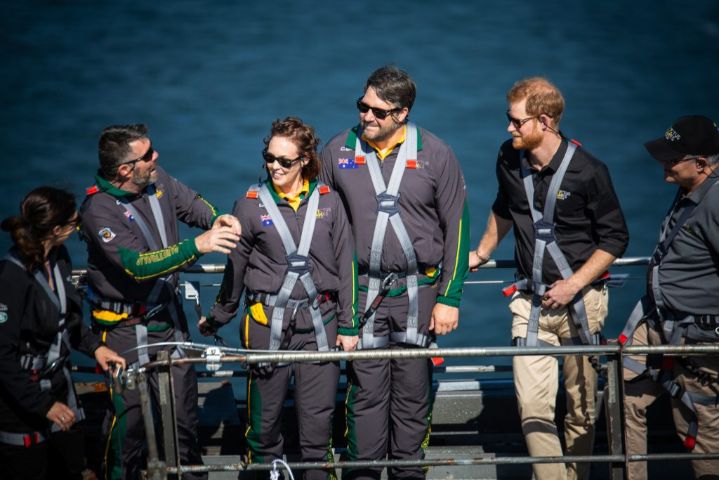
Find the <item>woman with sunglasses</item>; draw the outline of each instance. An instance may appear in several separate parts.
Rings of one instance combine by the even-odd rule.
[[[267,180],[252,187],[235,203],[234,214],[242,221],[242,234],[238,247],[229,256],[218,300],[207,319],[200,320],[200,331],[208,335],[229,321],[238,313],[241,295],[245,290],[245,305],[240,326],[243,347],[255,350],[287,350],[326,351],[336,348],[353,351],[358,341],[355,300],[356,270],[350,227],[339,196],[317,180],[319,161],[317,150],[319,140],[311,127],[293,116],[273,123],[263,151]],[[332,422],[339,371],[338,362],[271,364],[255,366],[248,377],[249,426],[246,435],[252,463],[268,463],[283,456],[283,441],[281,433],[281,415],[290,380],[293,376],[302,461],[331,461]],[[328,479],[329,471],[308,470],[303,474],[306,479]]]
[[[6,256],[0,260],[0,462],[3,478],[41,479],[50,478],[82,479],[85,468],[84,439],[76,424],[85,417],[78,403],[69,370],[70,345],[94,357],[104,370],[108,370],[111,362],[125,368],[125,360],[108,348],[83,324],[81,299],[70,281],[71,267],[69,256],[63,244],[76,229],[79,220],[75,200],[71,193],[51,187],[40,187],[30,192],[21,203],[19,214],[2,220],[1,227],[11,235],[14,245]]]

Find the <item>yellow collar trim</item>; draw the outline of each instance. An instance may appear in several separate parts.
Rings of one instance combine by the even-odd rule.
[[[392,152],[397,146],[402,144],[406,139],[406,133],[407,129],[406,125],[403,126],[402,135],[395,144],[388,147],[384,149],[379,148],[375,143],[365,137],[363,133],[362,140],[368,143],[375,151],[380,160],[384,160],[387,156],[391,154]]]

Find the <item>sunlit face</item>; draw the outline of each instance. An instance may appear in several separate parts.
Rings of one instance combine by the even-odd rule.
[[[543,133],[540,127],[540,123],[538,118],[527,114],[526,109],[526,98],[518,102],[509,104],[508,116],[515,121],[509,121],[507,130],[512,136],[512,144],[513,148],[518,149],[531,150],[538,147],[541,143],[543,138]],[[516,124],[521,124],[518,128]]]
[[[283,167],[280,161],[275,160],[270,163],[265,162],[268,173],[274,185],[282,191],[289,192],[301,185],[302,180],[301,171],[303,166],[307,163],[307,159],[301,158],[299,150],[294,141],[287,137],[275,136],[271,138],[266,150],[267,154],[266,159],[278,158],[292,164],[289,168]]]
[[[150,153],[152,146],[149,138],[142,138],[129,143],[131,151],[128,155],[128,162],[134,164],[130,181],[141,190],[157,180],[157,174],[156,170],[157,164],[157,160],[159,156],[158,152],[154,150]]]
[[[368,139],[374,142],[381,142],[390,138],[401,128],[408,113],[407,108],[403,108],[396,114],[387,115],[385,119],[380,119],[375,116],[371,109],[364,113],[359,112],[360,121],[364,136]],[[373,88],[369,87],[360,101],[370,107],[385,110],[391,110],[398,107],[379,98]]]

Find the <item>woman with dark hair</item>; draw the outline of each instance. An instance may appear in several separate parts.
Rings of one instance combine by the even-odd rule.
[[[356,267],[350,228],[339,196],[316,179],[319,171],[317,148],[319,141],[311,127],[295,117],[274,121],[262,153],[268,177],[264,182],[252,186],[235,204],[234,213],[243,225],[239,245],[229,256],[219,296],[208,318],[200,321],[200,331],[207,335],[228,322],[238,313],[241,295],[245,289],[245,305],[240,326],[243,345],[247,349],[325,351],[338,347],[352,351],[357,344],[356,297]],[[248,378],[249,427],[246,434],[252,463],[267,463],[282,457],[281,415],[290,380],[294,376],[294,397],[297,413],[300,449],[303,461],[332,461],[332,422],[339,371],[338,362],[317,363],[273,364],[254,366]],[[319,470],[306,470],[303,478],[327,478],[330,472]]]
[[[3,478],[41,479],[48,478],[81,478],[85,466],[83,438],[75,424],[85,417],[78,403],[69,371],[70,345],[94,357],[105,371],[111,362],[125,367],[124,359],[108,348],[83,324],[81,299],[70,281],[71,267],[69,256],[63,244],[76,229],[79,220],[74,197],[70,193],[51,187],[40,187],[30,192],[21,203],[19,215],[6,218],[0,226],[11,235],[14,245],[6,256],[0,260],[0,464]]]

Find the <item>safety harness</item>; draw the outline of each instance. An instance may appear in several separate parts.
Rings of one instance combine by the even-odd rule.
[[[542,300],[548,285],[542,282],[543,262],[546,249],[556,265],[563,279],[570,277],[573,272],[558,244],[555,232],[554,216],[557,197],[562,180],[577,149],[578,144],[573,140],[568,143],[565,154],[556,173],[552,177],[548,190],[543,214],[538,211],[534,204],[534,186],[531,168],[524,150],[520,160],[520,169],[526,194],[534,225],[535,244],[531,279],[523,278],[504,290],[505,297],[511,295],[518,290],[532,291],[531,308],[526,338],[517,337],[513,340],[517,346],[552,346],[538,339],[538,327]],[[591,334],[588,323],[583,297],[579,293],[570,304],[570,315],[579,334],[579,339],[572,339],[572,343],[580,343],[588,345],[598,345],[601,341],[600,333]]]
[[[61,356],[62,344],[69,350],[71,346],[66,326],[67,306],[67,300],[64,281],[58,265],[54,263],[52,271],[56,292],[53,292],[47,280],[38,268],[32,274],[35,280],[43,289],[60,313],[58,324],[59,329],[54,340],[46,354],[26,354],[21,356],[20,363],[22,368],[30,371],[32,380],[38,382],[42,391],[49,391],[51,387],[51,381],[48,377],[61,367],[68,389],[66,404],[74,413],[77,421],[83,420],[85,416],[84,410],[79,407],[70,372],[67,363],[68,356]],[[29,448],[46,440],[48,432],[40,432],[20,433],[0,431],[0,443]],[[3,258],[14,263],[24,270],[27,268],[13,252]],[[51,425],[50,432],[56,432],[61,429],[55,424]]]
[[[247,303],[260,302],[267,306],[273,307],[270,323],[270,350],[278,350],[282,343],[283,320],[286,310],[291,309],[293,319],[299,308],[308,308],[311,315],[318,351],[329,351],[329,346],[319,305],[328,296],[319,294],[311,276],[309,260],[309,251],[315,228],[320,195],[329,192],[329,187],[319,182],[309,197],[298,248],[291,233],[266,183],[257,184],[250,187],[247,198],[258,198],[264,206],[283,243],[288,267],[281,288],[277,294],[256,293],[248,292]],[[291,299],[290,296],[298,280],[303,286],[308,297],[303,299]]]
[[[148,350],[148,332],[147,321],[162,310],[168,308],[175,330],[175,340],[180,343],[184,341],[179,313],[174,298],[166,303],[160,303],[159,299],[164,287],[174,291],[171,281],[172,276],[169,275],[156,280],[144,304],[112,301],[97,296],[92,289],[88,289],[89,294],[87,298],[97,308],[111,311],[118,314],[127,314],[141,319],[140,321],[124,322],[129,327],[131,322],[135,327],[138,350],[138,361],[140,366],[147,364],[150,360]],[[149,202],[155,224],[160,235],[162,246],[158,245],[147,224],[134,205],[124,197],[116,199],[116,204],[124,209],[128,218],[132,219],[139,227],[149,247],[153,251],[168,247],[168,242],[164,217],[154,184],[147,187],[145,192]],[[173,354],[174,358],[185,355],[178,346]]]
[[[385,276],[381,270],[381,262],[383,246],[388,223],[390,222],[407,260],[406,282],[409,304],[407,319],[407,327],[405,332],[393,332],[388,336],[378,337],[374,335],[375,307],[369,315],[365,315],[365,322],[357,348],[370,349],[387,347],[391,338],[393,342],[427,347],[432,341],[431,337],[418,333],[418,317],[419,309],[418,292],[418,266],[414,247],[400,215],[399,188],[405,170],[408,164],[416,164],[417,154],[417,126],[410,121],[407,125],[406,141],[401,144],[391,175],[389,184],[385,185],[381,169],[374,149],[368,148],[361,139],[361,135],[357,135],[355,150],[355,162],[359,164],[358,159],[364,159],[367,165],[376,195],[377,203],[377,218],[374,228],[370,257],[367,298],[364,310],[368,312],[379,293],[387,284]]]
[[[668,309],[665,304],[659,282],[659,269],[663,259],[666,255],[672,242],[711,188],[717,188],[717,181],[703,192],[699,198],[684,208],[675,223],[671,226],[671,218],[677,210],[683,193],[678,191],[671,208],[662,226],[659,241],[653,253],[648,267],[651,277],[651,292],[644,295],[634,307],[618,340],[621,346],[631,345],[634,333],[643,320],[652,328],[658,331],[670,345],[680,345],[683,338],[699,342],[719,342],[719,315],[678,312]],[[685,448],[691,450],[695,447],[698,425],[695,405],[716,405],[719,398],[685,390],[672,378],[673,362],[677,361],[690,371],[696,370],[690,360],[679,358],[663,358],[661,368],[654,368],[626,356],[623,360],[624,367],[640,376],[646,376],[659,383],[672,397],[680,400],[690,412],[691,416],[684,443]]]

